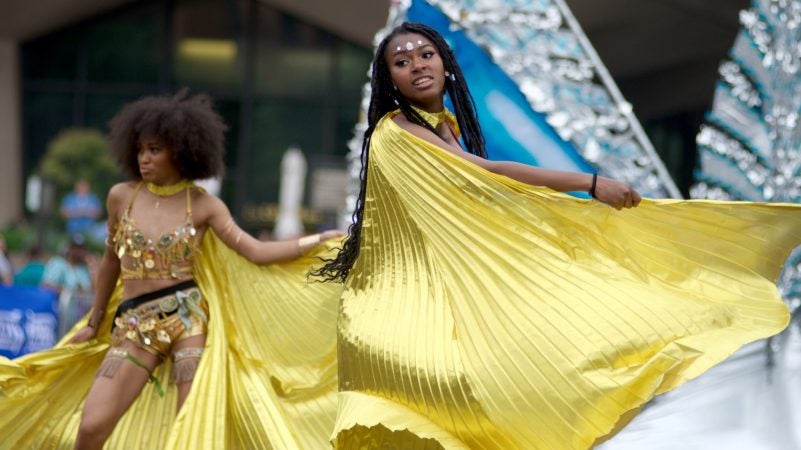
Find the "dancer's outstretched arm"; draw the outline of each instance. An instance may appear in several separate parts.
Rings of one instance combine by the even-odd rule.
[[[462,150],[450,131],[444,132],[442,136],[434,133],[430,130],[407,120],[401,113],[392,118],[403,129],[425,140],[488,170],[530,185],[543,186],[562,192],[578,191],[589,192],[592,188],[593,174],[559,171],[540,168],[509,161],[491,161],[471,154]],[[640,203],[641,197],[632,187],[625,183],[604,177],[597,176],[594,192],[595,198],[618,209],[635,207]],[[441,127],[447,127],[444,123]]]

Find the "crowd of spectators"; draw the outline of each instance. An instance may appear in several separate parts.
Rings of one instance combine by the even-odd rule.
[[[38,245],[31,246],[21,254],[15,253],[13,258],[9,254],[4,237],[0,233],[0,287],[7,287],[0,290],[0,310],[4,309],[3,300],[20,300],[26,289],[35,289],[50,292],[58,299],[58,336],[62,336],[88,311],[92,303],[92,285],[94,261],[98,258],[87,247],[87,238],[97,238],[93,232],[102,213],[101,205],[96,196],[92,193],[86,180],[79,180],[75,183],[73,192],[66,195],[61,204],[60,211],[65,223],[65,230],[68,241],[61,250],[47,256]]]
[[[86,248],[84,235],[76,234],[71,237],[65,249],[47,258],[38,246],[31,246],[26,253],[15,258],[17,264],[13,264],[6,250],[5,241],[0,234],[0,285],[25,289],[39,289],[52,291],[58,299],[58,336],[63,335],[87,312],[92,302],[92,270],[96,256]],[[5,290],[4,295],[8,296],[21,291]],[[0,296],[0,309],[3,309],[2,302],[4,297]]]

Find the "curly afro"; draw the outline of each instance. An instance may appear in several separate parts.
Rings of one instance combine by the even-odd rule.
[[[160,138],[170,148],[171,157],[176,168],[183,177],[190,180],[203,179],[223,175],[224,136],[227,126],[213,107],[210,97],[204,94],[190,96],[187,89],[183,89],[174,96],[147,96],[126,105],[109,123],[110,130],[109,139],[112,150],[124,170],[134,179],[141,179],[137,158],[140,139],[155,137]]]

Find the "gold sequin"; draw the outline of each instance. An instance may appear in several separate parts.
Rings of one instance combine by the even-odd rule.
[[[139,324],[139,330],[142,332],[148,332],[154,329],[155,328],[157,323],[155,319],[150,319],[146,321]]]
[[[163,330],[158,330],[157,337],[158,340],[165,343],[170,343],[171,339],[169,335],[166,331],[162,329]]]

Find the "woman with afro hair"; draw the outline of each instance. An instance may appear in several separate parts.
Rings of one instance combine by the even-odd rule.
[[[343,233],[333,230],[288,241],[260,242],[237,226],[225,204],[191,182],[223,174],[223,135],[226,127],[206,95],[190,96],[184,90],[175,96],[148,96],[125,106],[110,122],[110,146],[131,180],[112,186],[107,198],[109,238],[99,266],[93,309],[58,348],[12,362],[28,371],[31,387],[44,378],[50,381],[42,399],[28,392],[10,392],[9,367],[0,366],[0,384],[9,398],[1,401],[0,427],[12,447],[20,448],[74,441],[75,449],[100,449],[108,440],[111,448],[221,448],[230,445],[240,448],[301,448],[325,442],[333,420],[334,370],[333,327],[338,287],[306,283],[305,276],[318,245]],[[34,412],[39,420],[18,420],[42,400],[57,406]],[[19,423],[36,423],[32,433]],[[58,352],[71,349],[70,357]],[[124,423],[114,431],[125,414]]]
[[[643,200],[629,185],[595,175],[554,171],[508,162],[487,160],[472,97],[451,49],[441,35],[427,25],[404,23],[381,41],[374,56],[370,101],[362,152],[361,187],[349,235],[340,252],[318,274],[345,284],[338,320],[339,411],[333,437],[337,449],[588,449],[615,432],[649,399],[698,375],[748,342],[775,334],[787,324],[788,313],[773,284],[786,255],[801,241],[801,208],[794,206],[701,201]],[[594,198],[580,199],[555,191],[586,191]],[[446,94],[453,104],[455,116],[444,107]]]

